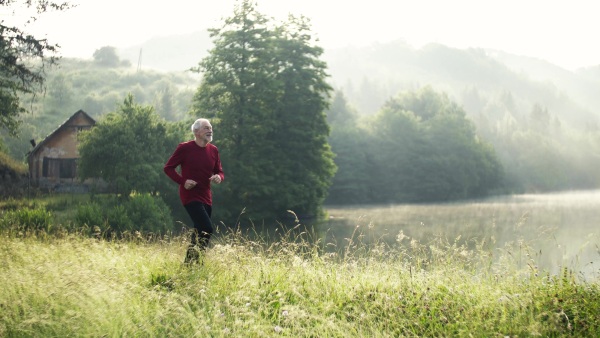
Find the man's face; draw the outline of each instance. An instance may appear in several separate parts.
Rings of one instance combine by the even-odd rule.
[[[211,124],[207,122],[203,122],[200,127],[200,128],[195,131],[195,135],[197,139],[206,141],[208,144],[208,142],[212,142],[213,135],[212,126]]]

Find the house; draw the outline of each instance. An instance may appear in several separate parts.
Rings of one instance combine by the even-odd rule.
[[[44,189],[61,192],[72,191],[86,191],[90,182],[80,182],[77,176],[77,162],[79,158],[78,147],[78,140],[77,136],[80,131],[92,128],[95,124],[95,120],[82,110],[79,110],[42,141],[36,145],[34,140],[32,140],[33,149],[29,153],[27,157],[31,182],[32,186]]]

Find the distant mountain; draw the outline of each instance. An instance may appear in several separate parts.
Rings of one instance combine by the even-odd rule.
[[[379,110],[382,104],[400,91],[413,90],[428,85],[451,96],[455,101],[464,106],[468,114],[475,116],[488,104],[501,96],[510,95],[518,111],[525,115],[536,105],[547,108],[551,115],[578,128],[600,125],[600,66],[580,70],[573,72],[539,59],[514,55],[496,50],[474,49],[457,49],[438,44],[431,44],[416,50],[401,40],[364,47],[349,47],[325,50],[323,57],[329,66],[330,81],[335,88],[344,92],[349,102],[364,114],[372,114]],[[183,71],[196,66],[213,45],[206,30],[183,35],[157,37],[142,44],[119,51],[121,59],[129,59],[134,66],[139,63],[141,67],[167,71]],[[472,104],[473,95],[477,96],[480,104]]]
[[[591,106],[600,107],[600,95],[598,95],[600,87],[600,59],[598,66],[586,68],[581,68],[573,72],[562,68],[540,59],[522,56],[518,56],[495,50],[488,50],[488,55],[506,65],[508,68],[517,73],[522,74],[533,80],[541,82],[550,82],[556,85],[557,89],[562,90],[576,100],[584,102],[586,106],[593,107]]]
[[[592,69],[573,72],[540,60],[512,55],[498,51],[479,49],[457,49],[438,44],[431,44],[417,50],[400,41],[383,44],[376,44],[366,48],[350,47],[327,51],[325,56],[334,86],[341,89],[360,112],[371,114],[376,112],[386,100],[401,91],[412,90],[425,86],[430,86],[439,91],[443,91],[464,107],[468,114],[475,117],[498,101],[500,97],[509,96],[514,106],[511,112],[517,120],[522,120],[537,105],[546,108],[550,115],[579,129],[598,125],[600,114],[600,70]],[[478,103],[473,105],[473,96]]]

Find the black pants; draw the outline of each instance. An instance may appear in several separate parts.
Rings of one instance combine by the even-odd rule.
[[[184,206],[194,225],[194,230],[192,234],[191,242],[192,246],[198,246],[201,250],[205,249],[209,242],[211,236],[213,232],[213,228],[211,218],[212,206],[196,201],[194,201]]]

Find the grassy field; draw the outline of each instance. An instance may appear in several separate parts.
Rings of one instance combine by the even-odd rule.
[[[503,251],[491,250],[483,239],[472,249],[441,238],[424,244],[398,233],[395,245],[362,246],[360,239],[370,229],[358,227],[352,236],[337,244],[315,241],[308,232],[289,231],[274,242],[244,233],[220,230],[200,265],[182,266],[181,262],[186,248],[186,239],[182,237],[147,239],[135,236],[113,241],[98,240],[79,235],[48,236],[43,233],[25,235],[15,231],[4,231],[0,239],[0,336],[11,337],[264,337],[268,336],[325,337],[469,336],[480,337],[573,336],[600,336],[600,287],[595,281],[581,281],[567,269],[554,275],[539,271],[533,257],[524,266],[516,263],[515,252],[527,252],[527,248],[507,246]]]

